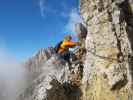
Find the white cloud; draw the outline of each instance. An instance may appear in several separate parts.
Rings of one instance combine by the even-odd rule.
[[[41,16],[45,17],[44,16],[45,4],[45,0],[40,0],[39,3],[40,10]]]
[[[70,8],[69,8],[67,3],[63,1],[60,3],[60,6],[62,10],[60,12],[60,16],[64,18],[68,18],[69,16]]]
[[[22,88],[24,88],[26,80],[24,76],[26,75],[24,68],[24,67],[19,64],[20,63],[16,61],[9,53],[5,48],[1,48],[0,46],[0,100],[16,100],[16,98],[19,94],[20,93],[22,92]]]
[[[39,0],[39,4],[41,16],[43,17],[47,17],[48,14],[56,14],[53,16],[61,16],[63,18],[67,18],[71,9],[66,1],[59,1],[58,3],[58,7],[54,5],[56,4],[50,2],[53,2],[53,0]]]
[[[62,29],[63,33],[69,32],[71,33],[75,33],[75,29],[73,28],[75,28],[75,24],[83,21],[82,20],[80,17],[80,15],[78,11],[79,8],[75,8],[71,9],[66,1],[60,1],[57,8],[56,7],[55,5],[50,3],[51,2],[53,1],[51,0],[39,0],[40,2],[40,7],[41,15],[44,17],[46,17],[46,14],[56,14],[53,16],[60,16],[60,18],[68,19],[68,21],[65,26],[63,30]]]
[[[42,17],[46,17],[46,13],[49,13],[56,14],[58,11],[55,9],[49,4],[48,5],[48,0],[39,0],[39,2],[40,12]]]
[[[69,14],[69,18],[67,24],[65,25],[65,29],[64,29],[66,32],[75,33],[75,24],[81,22],[82,22],[82,20],[79,14],[77,9],[75,7],[74,10],[73,8]]]

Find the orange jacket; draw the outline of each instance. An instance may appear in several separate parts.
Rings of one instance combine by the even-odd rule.
[[[62,53],[66,51],[67,50],[69,50],[69,48],[72,48],[76,46],[78,44],[76,42],[68,41],[63,41],[63,42],[60,47],[58,53]]]

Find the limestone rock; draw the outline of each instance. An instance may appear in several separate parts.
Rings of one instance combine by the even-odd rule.
[[[131,91],[130,92],[131,89],[129,84],[133,84],[133,67],[132,60],[128,59],[132,59],[133,43],[133,34],[132,36],[133,30],[133,24],[132,26],[133,20],[133,10],[132,8],[133,4],[132,0],[80,0],[80,12],[83,19],[87,26],[88,32],[89,32],[86,39],[86,47],[87,51],[85,64],[84,68],[83,81],[84,100],[118,100],[116,99],[123,100],[130,100],[130,99],[133,95]]]
[[[46,52],[45,50],[36,54],[38,55],[34,57],[31,60],[34,65],[36,61],[40,62],[36,64],[38,65],[36,66],[39,70],[39,71],[37,70],[38,75],[36,77],[29,79],[31,81],[29,85],[27,87],[21,94],[18,99],[19,100],[80,100],[81,94],[81,90],[79,87],[81,84],[81,75],[82,71],[80,66],[78,63],[78,65],[73,64],[74,68],[70,69],[67,63],[62,59],[61,59],[59,55],[54,53],[55,52],[50,52],[51,57],[46,56],[45,54]],[[33,70],[35,66],[31,66],[29,65],[30,68],[33,67]],[[69,78],[73,76],[75,77],[73,78]],[[40,57],[40,60],[39,61],[38,60]],[[44,56],[42,55],[43,53],[44,55]],[[74,73],[72,71],[73,69]],[[40,63],[41,61],[41,65]],[[75,83],[77,84],[74,84]]]
[[[42,67],[43,63],[47,61],[51,56],[55,54],[54,48],[50,47],[46,49],[43,48],[39,50],[36,54],[37,55],[35,55],[29,59],[24,63],[25,68],[26,67],[28,75],[30,80],[35,79],[37,76],[38,78],[38,76],[41,72],[42,71]]]
[[[78,23],[75,25],[75,29],[76,33],[80,34],[82,38],[86,38],[87,34],[87,30],[85,26],[85,25],[82,24],[82,23]]]

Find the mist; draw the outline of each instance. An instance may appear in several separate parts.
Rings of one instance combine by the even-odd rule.
[[[10,55],[5,49],[1,49],[0,47],[0,100],[17,100],[17,98],[23,90],[26,84],[26,79],[25,77],[26,75],[24,67],[20,64],[21,63],[16,61],[18,60],[14,60],[16,59]]]

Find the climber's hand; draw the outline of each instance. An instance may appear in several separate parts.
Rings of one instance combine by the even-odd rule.
[[[76,43],[77,46],[81,46],[81,43],[80,42],[76,42]]]

